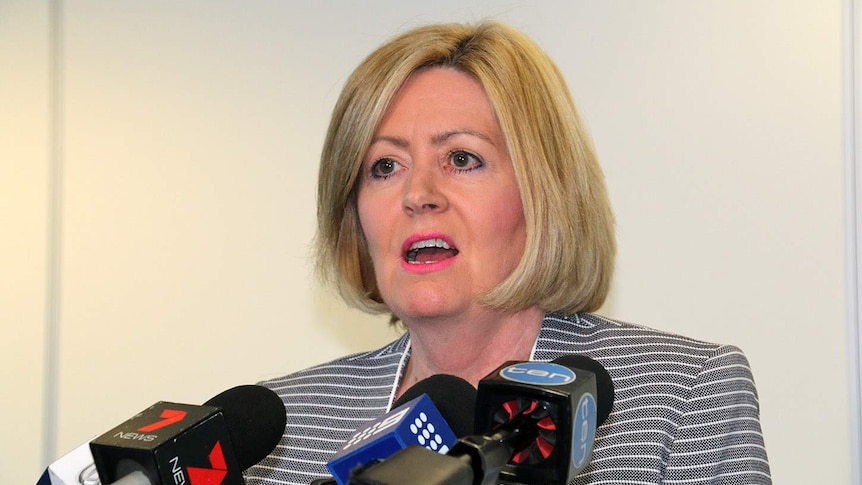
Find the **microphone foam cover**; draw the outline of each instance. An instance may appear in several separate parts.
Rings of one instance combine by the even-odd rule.
[[[475,406],[477,392],[475,388],[465,380],[455,376],[444,374],[438,374],[420,381],[406,391],[393,405],[393,409],[423,394],[427,394],[455,435],[460,438],[473,433]]]
[[[571,368],[583,370],[593,373],[596,377],[597,399],[597,426],[600,426],[606,419],[611,411],[614,399],[614,388],[612,380],[606,369],[597,361],[587,356],[576,354],[570,354],[559,357],[551,362]]]
[[[275,448],[283,435],[286,424],[286,412],[281,398],[270,389],[256,385],[242,385],[227,390],[213,397],[204,404],[221,408],[234,448],[238,464],[242,470],[249,468],[263,459]]]

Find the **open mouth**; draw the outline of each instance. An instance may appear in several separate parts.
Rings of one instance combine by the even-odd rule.
[[[445,241],[439,238],[433,238],[414,242],[406,252],[405,259],[409,264],[430,264],[442,261],[453,257],[458,254],[458,250],[452,247]]]

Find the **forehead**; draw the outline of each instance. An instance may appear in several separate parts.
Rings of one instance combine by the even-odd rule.
[[[488,97],[480,82],[470,75],[456,69],[445,67],[434,67],[418,71],[409,78],[392,99],[377,128],[376,135],[389,135],[395,132],[419,129],[464,129],[479,130],[489,136],[500,136],[500,127]]]

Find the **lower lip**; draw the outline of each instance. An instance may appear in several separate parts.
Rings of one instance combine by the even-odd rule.
[[[402,268],[413,273],[422,274],[441,270],[446,268],[452,264],[457,257],[457,255],[450,258],[432,263],[411,264],[402,259],[401,264]]]

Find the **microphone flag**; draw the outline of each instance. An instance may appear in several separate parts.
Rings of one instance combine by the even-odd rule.
[[[142,472],[152,484],[183,483],[190,485],[245,485],[243,480],[222,410],[218,407],[190,405],[161,401],[93,440],[90,444],[92,455],[102,484],[112,483],[134,472]]]
[[[480,382],[476,406],[476,429],[484,431],[495,429],[508,423],[530,422],[537,433],[530,438],[519,443],[511,460],[499,473],[499,479],[506,483],[569,483],[589,462],[598,423],[596,375],[592,372],[555,363],[531,362],[507,362]]]
[[[417,445],[445,455],[457,439],[447,423],[426,393],[381,416],[355,432],[331,461],[327,463],[327,467],[337,482],[341,485],[347,484],[350,478],[350,471],[359,466],[364,466],[376,460],[384,459],[411,445]]]

